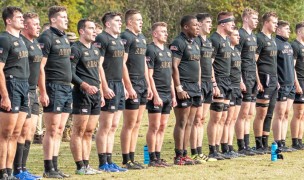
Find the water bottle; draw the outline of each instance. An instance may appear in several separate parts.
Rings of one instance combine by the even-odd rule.
[[[144,147],[144,164],[149,164],[150,159],[149,154],[148,147],[146,144]]]
[[[276,142],[273,142],[271,146],[271,161],[277,161],[277,152],[276,152],[278,148],[278,146]]]

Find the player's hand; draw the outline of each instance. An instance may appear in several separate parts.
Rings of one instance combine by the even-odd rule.
[[[108,88],[108,89],[103,90],[104,98],[108,99],[112,99],[115,95],[115,94],[112,89]]]
[[[153,96],[153,94],[151,88],[147,88],[147,98],[148,100],[152,100]]]
[[[298,84],[299,85],[295,85],[297,95],[298,94],[303,94],[303,91],[300,85]]]
[[[242,81],[240,84],[240,88],[242,92],[246,92],[247,90],[246,91],[246,86]]]
[[[124,90],[125,100],[129,99],[129,95],[128,91],[124,88]]]
[[[220,96],[220,91],[218,87],[216,86],[214,87],[213,88],[213,96],[216,97]]]
[[[172,97],[172,102],[171,103],[172,107],[176,107],[177,106],[177,102],[175,97]]]
[[[91,95],[95,94],[100,90],[95,86],[93,86],[86,83],[82,83],[81,86],[81,87],[87,94]]]
[[[1,97],[1,103],[0,101],[1,105],[0,103],[2,109],[6,110],[7,111],[11,111],[11,102],[9,98],[10,97]]]
[[[177,97],[182,100],[189,99],[190,97],[186,91],[181,91],[183,92],[177,92]]]
[[[40,102],[43,107],[47,107],[49,104],[49,98],[47,94],[48,93],[41,93],[39,99]]]
[[[136,99],[137,98],[137,94],[135,90],[134,91],[133,87],[126,89],[126,91],[128,94],[128,98],[131,99]]]
[[[259,81],[257,84],[258,91],[263,92],[264,92],[264,90],[263,86]]]
[[[102,108],[105,104],[105,100],[103,96],[101,96],[101,106]]]
[[[163,102],[161,98],[159,96],[155,96],[153,100],[154,107],[155,106],[163,106]]]

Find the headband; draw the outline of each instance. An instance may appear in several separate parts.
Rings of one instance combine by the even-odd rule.
[[[236,19],[234,18],[228,18],[220,20],[219,19],[218,24],[220,24],[234,21]]]

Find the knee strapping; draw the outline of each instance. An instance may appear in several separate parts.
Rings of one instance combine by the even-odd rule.
[[[256,107],[268,107],[269,105],[269,103],[256,103]]]
[[[210,109],[211,110],[218,112],[222,112],[224,108],[224,103],[220,102],[213,102],[212,104],[211,102]]]

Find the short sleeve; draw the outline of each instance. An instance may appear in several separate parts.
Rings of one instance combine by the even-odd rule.
[[[262,38],[258,36],[257,39],[257,45],[256,54],[258,54],[259,55],[264,47],[265,46]]]
[[[124,45],[125,53],[129,53],[130,47],[133,42],[134,37],[133,39],[132,37],[127,35],[126,33],[122,33],[121,36],[122,41]]]
[[[175,39],[170,45],[169,47],[172,53],[172,56],[181,59],[185,50],[185,47],[182,42],[181,42],[177,39]]]
[[[155,51],[153,50],[154,48],[150,46],[148,46],[146,53],[146,59],[147,65],[149,69],[154,69],[155,62],[156,58]]]
[[[40,45],[41,51],[42,49],[43,57],[46,57],[47,58],[50,52],[51,46],[52,46],[52,42],[51,38],[46,34],[44,33],[37,39]]]
[[[10,49],[11,42],[10,44],[9,39],[10,38],[3,36],[1,36],[0,39],[0,62],[6,63],[6,59],[7,60]]]
[[[218,40],[214,39],[216,38],[211,38],[210,40],[212,44],[213,50],[213,52],[211,58],[215,58],[215,57],[217,53],[219,48],[219,44]]]
[[[94,46],[99,49],[100,55],[100,56],[104,57],[105,55],[106,50],[108,45],[108,43],[105,37],[101,34],[99,34],[96,38],[95,43],[94,41]]]

